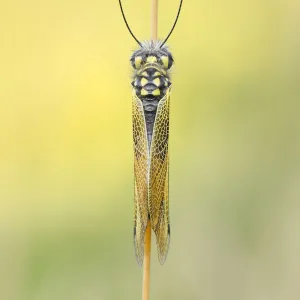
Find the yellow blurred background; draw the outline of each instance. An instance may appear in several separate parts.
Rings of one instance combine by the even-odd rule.
[[[132,236],[133,214],[133,158],[131,124],[130,56],[136,45],[125,27],[117,1],[57,1],[2,1],[0,5],[0,66],[0,300],[64,300],[141,299],[142,270],[135,261]],[[186,0],[176,29],[168,42],[175,58],[173,82],[170,140],[171,155],[170,164],[171,244],[168,258],[164,266],[159,265],[153,239],[151,290],[151,299],[264,300],[300,300],[300,104],[300,2],[295,0],[211,1]],[[150,1],[123,0],[127,18],[135,34],[142,40],[149,38]],[[171,27],[180,1],[161,0],[159,6],[159,37],[164,38]]]

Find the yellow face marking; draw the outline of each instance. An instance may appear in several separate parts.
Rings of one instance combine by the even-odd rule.
[[[142,58],[141,56],[136,56],[135,59],[135,66],[137,69],[141,66]]]
[[[141,80],[141,85],[144,86],[148,83],[148,80],[147,79],[143,77]]]
[[[160,84],[160,77],[159,79],[158,77],[154,79],[153,82],[156,86],[159,86]]]
[[[157,58],[154,56],[148,56],[147,59],[148,64],[149,63],[153,63],[157,62]]]
[[[163,75],[166,75],[166,71],[162,69],[161,72],[162,70]]]
[[[161,73],[157,71],[154,73],[154,77],[162,75],[161,74]]]
[[[152,94],[154,96],[159,96],[160,95],[160,91],[161,90],[157,89],[153,91]]]
[[[144,73],[143,71],[141,75],[145,77],[149,77],[147,72],[145,70]]]
[[[162,56],[161,59],[162,62],[164,67],[167,69],[168,69],[169,61],[169,57],[167,56]]]
[[[148,95],[149,94],[148,91],[147,91],[144,89],[141,90],[141,95],[144,96]]]

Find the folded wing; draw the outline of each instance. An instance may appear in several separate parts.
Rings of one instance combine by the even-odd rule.
[[[147,183],[149,154],[147,140],[147,136],[145,120],[142,103],[140,99],[136,95],[134,91],[132,97],[133,101],[132,105],[133,127],[134,153],[134,185],[135,189],[134,194],[135,203],[134,222],[134,245],[137,262],[142,266],[144,253],[144,237],[148,219],[148,185]]]
[[[149,209],[152,228],[156,235],[157,250],[160,263],[163,264],[166,258],[168,251],[170,239],[169,210],[169,192],[168,188],[169,172],[169,124],[169,103],[170,99],[168,90],[165,97],[161,99],[158,105],[154,127],[150,153],[150,165],[149,188]]]

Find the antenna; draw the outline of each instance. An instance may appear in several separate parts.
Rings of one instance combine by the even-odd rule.
[[[119,0],[119,3],[123,18],[128,30],[129,31],[131,35],[139,45],[140,46],[142,47],[142,45],[139,41],[135,36],[131,30],[125,16],[121,2],[121,0]]]
[[[180,3],[180,4],[176,18],[171,30],[166,38],[161,45],[160,48],[165,44],[171,35],[176,25],[180,14],[183,1],[184,0],[181,0]]]

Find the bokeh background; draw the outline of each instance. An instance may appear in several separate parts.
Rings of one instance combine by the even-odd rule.
[[[90,0],[62,1],[1,1],[0,22],[0,225],[0,300],[87,300],[141,299],[142,270],[135,261],[132,237],[133,213],[133,158],[131,124],[131,98],[129,57],[136,46],[124,25],[117,1]],[[300,300],[300,104],[300,2],[295,0],[213,1],[185,0],[177,28],[169,41],[174,57],[170,147],[171,246],[165,266],[159,266],[154,242],[152,256],[151,299],[264,300]],[[149,38],[150,1],[124,0],[124,9],[133,30],[139,39]],[[179,1],[160,0],[159,36],[163,38],[168,33],[177,12]]]

